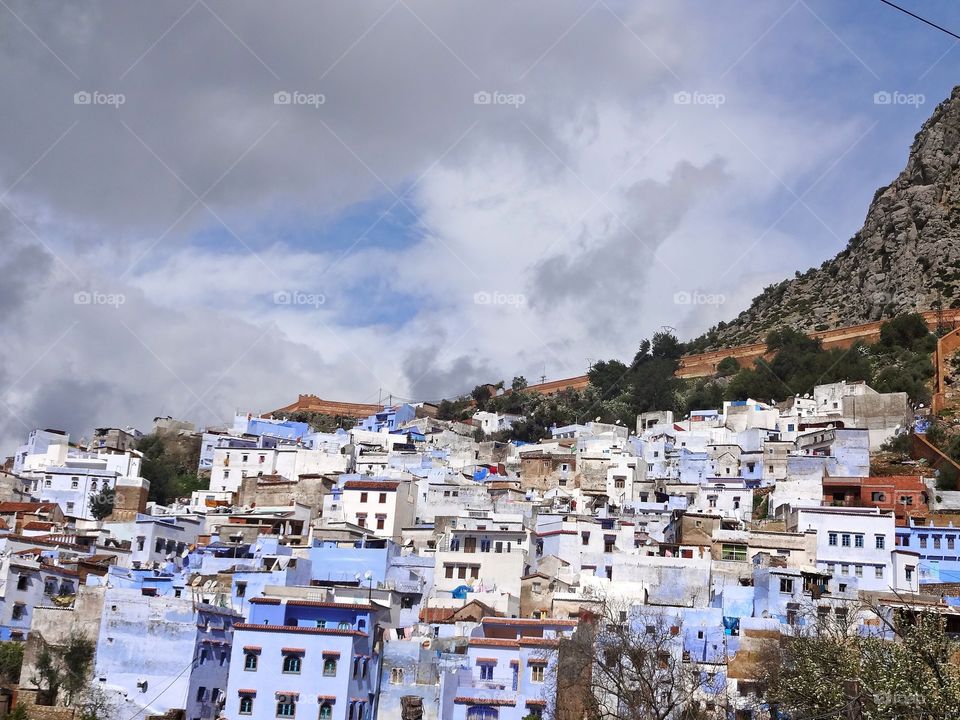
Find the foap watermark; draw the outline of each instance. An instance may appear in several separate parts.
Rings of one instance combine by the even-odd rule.
[[[709,93],[698,91],[678,91],[673,96],[673,102],[677,105],[700,105],[711,106],[717,108],[725,104],[726,98],[724,94],[718,93]]]
[[[500,105],[511,106],[518,108],[527,102],[524,94],[516,93],[507,93],[496,91],[479,91],[474,94],[473,99],[474,105]]]
[[[873,96],[873,101],[875,105],[905,105],[917,108],[926,102],[925,95],[921,93],[906,93],[898,91],[884,91],[876,91]]]
[[[74,294],[73,299],[74,305],[105,306],[118,308],[124,304],[126,300],[125,295],[118,293],[109,293],[97,291],[79,291]]]
[[[499,291],[479,291],[473,295],[475,305],[493,305],[519,307],[526,304],[526,298],[523,294],[515,293],[507,293]]]
[[[305,306],[317,309],[325,303],[326,299],[323,294],[294,290],[282,290],[276,291],[273,295],[273,300],[274,304],[288,306]]]
[[[118,108],[126,102],[125,94],[119,93],[111,93],[99,91],[88,91],[84,90],[74,93],[73,99],[74,105],[103,105]]]
[[[317,108],[326,103],[325,95],[321,93],[309,93],[298,91],[288,91],[284,90],[275,92],[273,96],[273,101],[275,105],[284,105],[307,106]]]
[[[725,303],[726,299],[724,295],[715,293],[705,293],[697,291],[677,291],[673,297],[674,303],[678,305],[721,305]]]

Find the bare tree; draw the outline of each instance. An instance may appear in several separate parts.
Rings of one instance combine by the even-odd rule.
[[[671,609],[632,604],[607,597],[600,602],[590,616],[581,615],[581,624],[573,636],[559,642],[556,680],[558,691],[554,716],[559,720],[581,720],[585,717],[598,720],[691,720],[723,716],[725,705],[725,689],[721,674],[715,674],[715,665],[698,662],[684,650],[684,637],[681,619]]]
[[[960,703],[960,667],[957,662],[958,644],[947,634],[943,617],[931,608],[913,604],[901,598],[893,604],[862,598],[856,601],[824,607],[780,638],[769,642],[764,660],[758,670],[758,683],[766,692],[767,707],[772,706],[792,717],[843,715],[852,709],[874,720],[913,720],[955,717]]]

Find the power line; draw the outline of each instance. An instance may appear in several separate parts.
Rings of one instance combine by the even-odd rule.
[[[907,15],[960,41],[960,35],[957,34],[939,25],[916,14],[888,0],[881,0],[879,1]]]
[[[191,668],[196,661],[196,656],[191,659],[189,664],[175,676],[171,682],[158,694],[138,711],[126,720],[134,720],[143,713],[170,689],[180,678],[187,670]]]

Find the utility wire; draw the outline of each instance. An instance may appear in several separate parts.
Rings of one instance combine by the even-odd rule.
[[[911,17],[948,35],[960,41],[960,35],[957,34],[939,25],[916,14],[888,0],[881,0],[879,1]]]
[[[134,720],[144,712],[149,707],[167,692],[186,671],[191,668],[196,661],[197,657],[194,657],[186,667],[178,673],[168,685],[158,694],[138,711],[125,720]]]

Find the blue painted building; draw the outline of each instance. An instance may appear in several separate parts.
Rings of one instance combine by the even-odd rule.
[[[912,551],[919,555],[918,563],[919,583],[953,583],[960,582],[960,527],[954,526],[952,522],[940,525],[926,524],[907,517],[908,527],[896,527],[896,544],[899,549]]]
[[[403,424],[416,418],[416,410],[409,404],[385,407],[379,412],[373,414],[362,420],[357,424],[356,429],[374,432],[390,432],[398,428]]]
[[[444,678],[444,684],[453,683],[452,691],[441,693],[443,705],[440,716],[446,720],[521,720],[529,716],[540,717],[547,710],[552,684],[550,680],[556,661],[556,648],[561,637],[572,633],[577,624],[574,620],[485,617],[467,643],[467,667],[460,670],[451,678]]]
[[[230,719],[270,720],[296,718],[312,720],[370,720],[375,717],[377,692],[380,680],[378,653],[382,639],[381,621],[386,614],[379,607],[365,603],[339,603],[309,600],[264,597],[251,599],[248,623],[236,624],[231,662],[232,668],[223,716]]]

